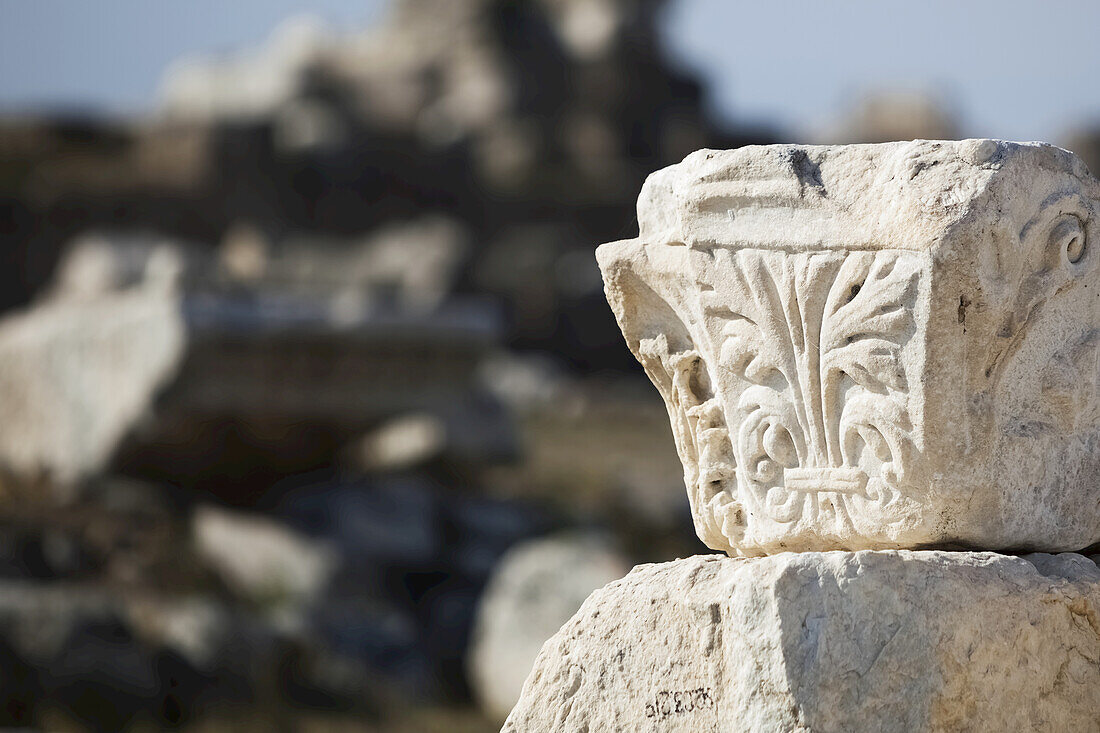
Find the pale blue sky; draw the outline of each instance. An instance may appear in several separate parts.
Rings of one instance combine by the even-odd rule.
[[[899,86],[942,94],[960,116],[967,135],[1021,140],[1054,139],[1082,120],[1100,121],[1100,0],[844,0],[740,3],[727,0],[688,0],[673,8],[668,29],[675,50],[715,80],[714,92],[719,109],[749,118],[778,119],[792,127],[818,124],[839,113],[865,90]]]
[[[782,124],[792,138],[833,118],[864,91],[896,87],[931,91],[943,96],[961,116],[966,134],[1014,139],[1057,139],[1070,127],[1088,119],[1100,122],[1100,0],[864,0],[796,1],[673,0],[664,25],[672,52],[710,80],[715,108],[731,118]],[[150,106],[163,69],[181,54],[225,50],[259,42],[286,16],[310,12],[339,25],[361,25],[378,20],[386,2],[377,0],[0,0],[0,108],[78,107],[130,112]]]

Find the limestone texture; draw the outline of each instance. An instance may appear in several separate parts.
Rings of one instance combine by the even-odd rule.
[[[663,564],[643,566],[592,595],[573,618],[545,644],[503,731],[509,733],[560,731],[907,731],[1100,731],[1100,571],[1092,560],[1077,554],[1008,556],[992,552],[884,551],[783,553],[761,558],[698,556]]]
[[[713,549],[747,556],[781,552],[929,547],[1025,551],[1076,551],[1100,540],[1100,287],[1098,283],[1100,184],[1074,155],[1050,145],[967,139],[842,146],[752,146],[729,151],[702,150],[648,178],[638,201],[639,238],[602,245],[597,253],[609,301],[629,345],[666,401],[699,536]]]

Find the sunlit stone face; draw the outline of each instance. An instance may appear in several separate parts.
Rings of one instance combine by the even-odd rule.
[[[710,546],[735,553],[758,554],[791,549],[851,549],[923,545],[978,545],[1000,548],[1078,549],[1100,538],[1099,410],[1096,397],[1100,283],[1095,282],[1097,184],[1074,157],[1051,146],[967,141],[801,148],[770,146],[722,152],[702,151],[648,179],[639,202],[640,238],[601,246],[598,254],[609,299],[629,343],[667,404],[699,535]]]

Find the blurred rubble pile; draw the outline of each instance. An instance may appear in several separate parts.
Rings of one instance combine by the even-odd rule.
[[[480,597],[508,549],[563,528],[602,525],[621,549],[607,568],[667,556],[690,534],[678,465],[661,405],[639,380],[604,301],[592,253],[596,244],[633,233],[633,203],[645,174],[696,149],[769,141],[765,132],[727,130],[706,116],[699,82],[669,65],[659,47],[659,0],[399,0],[384,23],[359,33],[334,33],[306,20],[286,24],[261,48],[229,57],[181,61],[166,77],[156,112],[142,119],[0,118],[0,397],[5,415],[0,437],[0,723],[97,730],[194,724],[211,710],[237,710],[259,730],[258,707],[284,723],[303,710],[357,714],[383,731],[393,707],[468,704],[471,684],[496,685],[492,659],[469,650]],[[563,538],[525,566],[552,577],[566,599],[583,598],[596,581],[567,572],[578,556],[558,549]],[[490,729],[516,682],[506,678],[502,691],[478,690],[490,709],[465,721],[470,730]],[[490,612],[515,622],[505,593]]]

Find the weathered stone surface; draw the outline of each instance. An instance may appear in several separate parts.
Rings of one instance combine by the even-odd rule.
[[[1100,299],[1095,286],[1100,185],[1074,155],[1050,145],[971,140],[826,147],[768,146],[696,153],[647,179],[639,200],[640,238],[603,245],[597,252],[609,300],[631,348],[667,402],[699,536],[712,548],[749,555],[791,550],[860,549],[937,545],[992,549],[1078,550],[1100,539],[1100,401],[1097,393]]]
[[[1017,557],[986,553],[920,551],[789,553],[754,559],[704,556],[636,568],[630,575],[594,593],[569,623],[545,645],[503,730],[507,733],[554,731],[1093,731],[1100,728],[1100,570],[1090,559],[1074,554]]]
[[[598,537],[579,535],[565,535],[526,542],[510,550],[501,560],[480,602],[469,653],[469,679],[483,712],[502,721],[519,699],[523,682],[544,643],[573,615],[592,591],[623,576],[632,564],[605,540]]]

